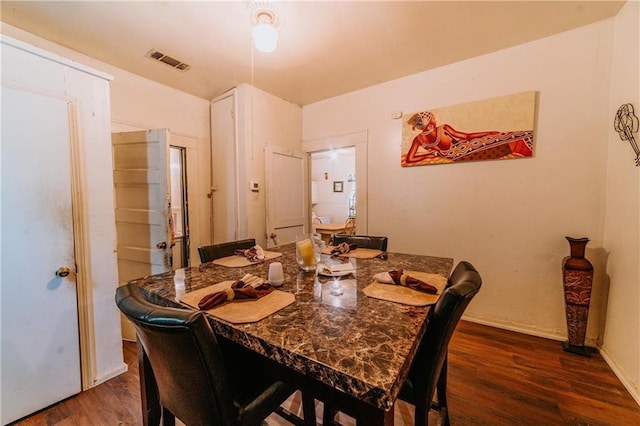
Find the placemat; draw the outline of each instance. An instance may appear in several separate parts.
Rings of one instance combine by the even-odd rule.
[[[252,262],[244,256],[234,255],[216,259],[213,262],[214,264],[233,268],[249,266],[254,264],[258,264],[263,262],[269,260],[282,256],[282,253],[267,251],[265,249],[265,260],[258,262]]]
[[[274,290],[273,292],[259,299],[245,299],[232,301],[208,310],[206,312],[220,319],[233,323],[244,323],[257,322],[268,316],[293,303],[296,300],[294,294],[289,293],[278,290]],[[230,288],[234,281],[225,281],[183,295],[180,299],[181,302],[197,309],[199,301],[208,294],[224,290]]]
[[[405,273],[413,277],[428,283],[434,286],[438,289],[438,293],[434,295],[418,291],[405,286],[390,284],[380,283],[376,281],[373,282],[363,289],[363,293],[370,297],[413,306],[425,306],[435,304],[441,295],[447,283],[447,277],[435,274],[406,270]]]
[[[345,257],[365,259],[371,259],[379,256],[382,252],[381,250],[365,248],[357,248],[351,251],[350,251],[345,254],[340,254],[339,257]],[[331,250],[335,247],[330,246],[322,250],[322,254],[326,254],[331,255]]]

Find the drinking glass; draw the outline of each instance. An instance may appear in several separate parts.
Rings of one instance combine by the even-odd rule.
[[[296,237],[296,259],[300,268],[305,271],[315,271],[317,265],[321,259],[321,247],[320,243],[321,239],[315,237],[314,234],[305,234]]]

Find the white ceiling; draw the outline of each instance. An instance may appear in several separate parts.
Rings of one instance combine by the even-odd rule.
[[[479,1],[294,1],[276,2],[279,35],[278,50],[269,54],[253,51],[250,36],[252,24],[247,1],[70,1],[9,1],[1,0],[2,21],[117,67],[209,100],[240,83],[247,83],[301,106],[386,81],[520,44],[614,16],[625,2],[608,0],[604,1]],[[152,47],[192,65],[190,71],[182,72],[144,57]]]

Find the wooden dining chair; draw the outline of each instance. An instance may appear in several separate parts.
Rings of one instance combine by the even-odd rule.
[[[333,245],[337,245],[343,242],[351,243],[356,244],[358,248],[364,248],[375,249],[383,251],[387,251],[388,237],[361,235],[335,234],[333,238]]]
[[[479,292],[482,282],[480,275],[470,263],[466,262],[457,266],[451,276],[451,281],[438,301],[429,314],[427,329],[416,354],[407,379],[400,390],[399,398],[414,405],[414,426],[428,426],[428,413],[432,408],[439,412],[445,425],[449,425],[448,409],[446,400],[447,350],[450,339],[463,313],[475,295]],[[433,402],[433,397],[437,390],[437,402]]]
[[[175,417],[188,425],[226,425],[257,426],[295,392],[295,388],[283,382],[271,378],[252,365],[250,350],[240,354],[236,351],[231,354],[224,353],[204,313],[200,311],[159,306],[146,299],[144,290],[132,284],[117,288],[116,304],[125,316],[132,322],[145,355],[148,359],[157,384],[157,391],[164,425],[175,425]]]
[[[230,256],[234,254],[235,250],[240,249],[248,249],[256,245],[256,242],[254,238],[246,239],[198,247],[198,252],[200,256],[201,263],[209,262],[219,258]]]
[[[344,230],[344,234],[355,234],[356,222],[355,217],[348,217],[345,223]]]

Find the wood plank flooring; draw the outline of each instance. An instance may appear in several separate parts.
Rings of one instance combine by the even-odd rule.
[[[598,353],[586,358],[564,352],[559,342],[467,322],[461,320],[449,348],[449,382],[448,394],[451,425],[640,425],[640,408]],[[124,352],[129,371],[97,387],[61,402],[20,421],[17,425],[141,425],[137,360],[135,343],[124,342]],[[395,405],[395,425],[413,425],[413,407],[400,401]],[[295,395],[286,403],[291,411],[301,412],[300,395]],[[269,426],[279,426],[290,424],[276,415],[271,415],[266,422]],[[339,413],[338,420],[345,425],[355,425],[354,420]],[[323,410],[319,402],[316,409],[319,418]],[[429,420],[435,423],[438,419],[435,415]]]

